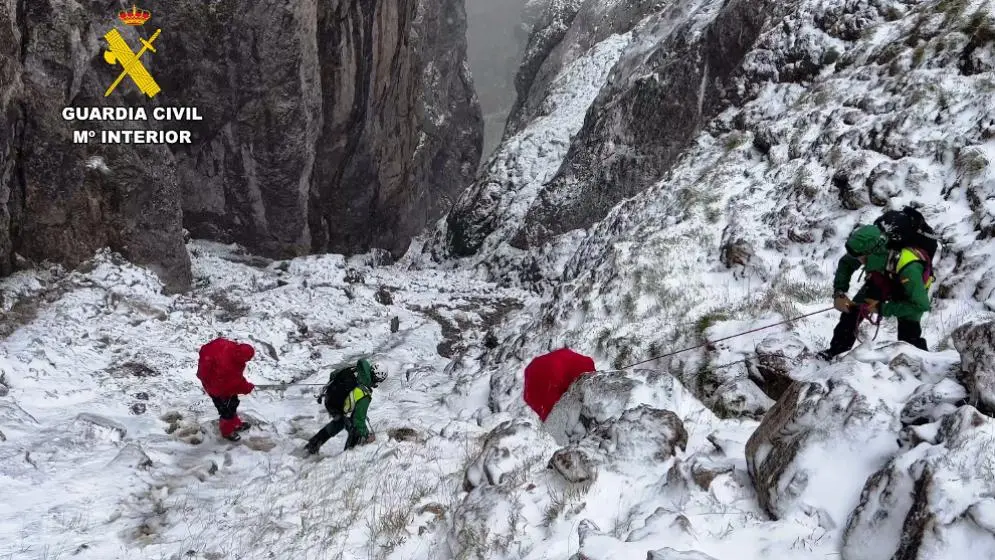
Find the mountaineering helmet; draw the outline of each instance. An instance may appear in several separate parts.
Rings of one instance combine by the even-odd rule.
[[[387,379],[388,373],[385,367],[379,364],[372,364],[371,369],[371,374],[373,386],[375,387]]]
[[[845,246],[848,253],[853,256],[865,256],[880,253],[886,253],[887,245],[887,239],[879,228],[873,225],[865,225],[859,227],[851,233]]]

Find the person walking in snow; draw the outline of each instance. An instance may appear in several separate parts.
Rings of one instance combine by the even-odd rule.
[[[238,442],[241,438],[239,432],[249,429],[250,425],[242,421],[237,413],[239,402],[238,395],[248,395],[256,386],[245,379],[244,372],[247,362],[254,357],[255,351],[251,345],[237,342],[223,338],[218,338],[200,347],[197,376],[202,383],[205,391],[211,398],[220,415],[219,428],[222,438]]]
[[[324,399],[324,406],[333,418],[324,427],[311,437],[305,447],[306,452],[311,455],[316,454],[321,446],[345,428],[348,435],[344,450],[375,441],[375,437],[367,428],[367,412],[372,399],[372,391],[388,377],[385,368],[361,358],[355,365],[342,368],[332,373],[328,382],[323,388],[317,399],[319,403]]]
[[[827,360],[849,350],[855,344],[859,322],[875,313],[882,317],[896,317],[898,325],[897,339],[927,351],[927,342],[922,338],[921,323],[922,315],[930,310],[929,288],[935,279],[932,273],[932,261],[936,248],[936,241],[930,242],[928,237],[917,243],[914,234],[889,227],[891,213],[887,213],[872,225],[864,225],[853,231],[846,244],[847,253],[839,260],[834,279],[834,307],[842,313],[828,349],[818,353],[819,357]],[[851,301],[847,295],[853,273],[863,267],[869,278]],[[909,207],[901,212],[916,218],[912,221],[928,232],[919,235],[928,235],[933,233],[919,213]],[[890,230],[891,235],[886,235],[883,230]]]

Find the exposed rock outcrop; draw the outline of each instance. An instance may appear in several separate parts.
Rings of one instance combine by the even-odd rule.
[[[605,2],[601,0],[540,0],[530,4],[525,13],[525,22],[532,30],[515,82],[518,94],[509,116],[505,132],[506,138],[518,133],[530,122],[543,113],[549,86],[562,69],[582,55],[590,48],[613,34],[623,34],[629,31],[647,15],[662,10],[665,4],[657,0],[638,0],[630,2]]]
[[[970,406],[964,406],[942,420],[935,443],[925,443],[896,458],[867,481],[859,503],[844,532],[842,555],[843,560],[928,560],[968,556],[981,558],[995,556],[995,501],[991,497],[995,491],[995,466],[991,461],[995,422]]]
[[[961,356],[961,381],[968,391],[969,402],[985,414],[995,415],[995,322],[972,322],[961,326],[954,331],[951,336],[955,347]]]
[[[897,449],[895,438],[900,429],[896,412],[884,401],[844,380],[829,379],[823,382],[797,382],[791,385],[765,417],[747,443],[746,450],[747,467],[756,489],[760,505],[775,519],[782,519],[796,512],[817,516],[827,529],[842,525],[855,504],[864,480],[889,460]],[[828,456],[852,467],[845,481],[823,463]],[[862,366],[853,376],[870,374]]]
[[[480,153],[482,123],[465,60],[465,17],[462,0],[375,2],[264,2],[167,0],[154,7],[151,21],[139,29],[119,24],[115,6],[57,1],[38,3],[3,0],[0,13],[0,275],[12,271],[15,252],[35,262],[47,259],[74,267],[104,245],[158,272],[169,291],[185,290],[192,280],[184,244],[183,225],[195,236],[242,244],[255,252],[275,258],[325,251],[352,253],[379,247],[400,255],[425,224],[441,215],[473,176]],[[155,50],[141,59],[163,91],[150,101],[126,79],[109,98],[103,94],[117,72],[103,61],[104,33],[115,25],[131,46],[161,28]],[[64,106],[162,106],[197,106],[203,121],[68,123],[60,116]],[[151,128],[192,130],[193,145],[74,144],[71,129]]]
[[[139,264],[152,266],[170,292],[187,288],[191,280],[189,260],[182,241],[180,194],[174,159],[166,146],[134,144],[100,145],[74,144],[70,126],[60,114],[65,106],[98,107],[122,105],[121,98],[103,96],[115,73],[102,59],[102,33],[113,24],[115,11],[59,1],[38,3],[8,2],[0,11],[0,71],[3,75],[0,97],[0,241],[0,272],[10,272],[15,252],[32,261],[49,260],[75,266],[106,245]],[[137,44],[137,33],[131,28],[121,31],[126,40]],[[127,94],[120,92],[129,104],[137,102],[139,94]],[[123,123],[121,128],[136,128]]]
[[[790,374],[792,367],[810,354],[807,347],[796,335],[778,333],[764,338],[756,347],[755,353],[747,358],[746,363],[750,378],[770,399],[778,400],[793,382]]]
[[[530,209],[524,225],[511,243],[517,247],[541,246],[553,236],[600,221],[616,203],[643,190],[667,171],[706,122],[731,105],[742,101],[736,80],[746,56],[764,31],[788,11],[788,4],[763,0],[736,0],[724,3],[713,20],[687,20],[683,4],[674,2],[644,25],[647,33],[635,42],[643,48],[631,48],[618,63],[608,83],[589,110],[585,122],[557,174]]]

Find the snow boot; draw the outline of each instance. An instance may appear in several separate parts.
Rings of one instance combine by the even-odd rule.
[[[241,440],[241,438],[240,434],[236,431],[227,436],[223,436],[225,440],[226,439],[230,441],[237,442]]]
[[[234,429],[236,433],[245,431],[250,429],[251,425],[250,423],[244,422]]]

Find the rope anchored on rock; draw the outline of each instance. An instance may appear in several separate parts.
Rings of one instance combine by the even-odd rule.
[[[653,357],[627,365],[619,369],[629,369],[638,365],[669,357],[685,352],[712,345],[716,343],[779,326],[792,323],[798,320],[832,311],[836,308],[829,307],[824,309],[790,318],[776,323],[738,333],[714,340],[707,340],[702,343],[677,350]]]

